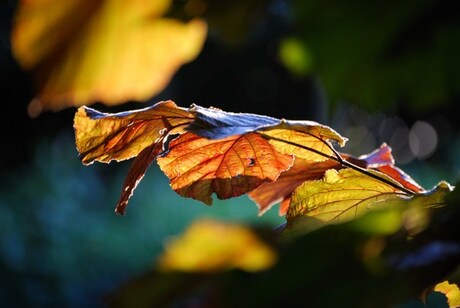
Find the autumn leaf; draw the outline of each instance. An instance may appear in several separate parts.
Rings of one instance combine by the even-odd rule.
[[[226,112],[216,108],[205,108],[194,104],[190,110],[195,115],[196,119],[188,128],[188,130],[206,138],[213,139],[218,139],[230,136],[244,134],[250,132],[257,132],[269,140],[270,144],[280,152],[289,155],[294,155],[298,157],[313,161],[323,161],[333,156],[335,157],[336,153],[332,148],[331,141],[335,141],[342,147],[348,139],[339,134],[331,128],[313,121],[296,121],[274,118],[255,114]]]
[[[426,190],[416,182],[407,174],[402,170],[395,166],[395,162],[393,157],[391,153],[392,151],[390,147],[384,142],[379,148],[368,154],[364,155],[358,157],[358,160],[366,162],[366,167],[374,169],[379,171],[390,177],[396,181],[404,187],[414,192],[423,192]]]
[[[23,68],[32,71],[36,79],[37,93],[28,108],[30,116],[37,116],[44,110],[58,111],[67,107],[102,102],[108,105],[115,105],[130,101],[143,101],[162,91],[173,75],[183,64],[193,60],[201,50],[207,33],[207,25],[199,18],[186,23],[177,20],[163,17],[171,5],[171,0],[146,1],[140,0],[131,1],[111,0],[97,1],[75,0],[58,1],[40,0],[29,1],[21,0],[18,4],[13,27],[11,40],[13,54]]]
[[[160,141],[147,147],[139,153],[139,154],[134,160],[131,165],[127,175],[123,184],[122,191],[118,202],[115,208],[115,213],[122,215],[125,214],[129,199],[133,194],[134,190],[142,179],[146,171],[151,164],[163,150],[163,145]]]
[[[166,133],[178,133],[183,132],[184,127],[193,121],[193,115],[181,108],[177,107],[175,103],[171,101],[164,101],[147,108],[131,111],[112,114],[99,112],[95,110],[85,106],[80,107],[77,111],[74,118],[74,124],[76,143],[77,149],[84,164],[90,164],[96,161],[107,163],[113,160],[119,161],[128,159],[137,155],[145,148],[163,139]]]
[[[274,204],[281,201],[280,215],[287,213],[288,220],[298,216],[310,216],[326,222],[348,220],[353,218],[382,201],[388,202],[396,200],[415,199],[422,195],[426,198],[429,194],[407,174],[395,166],[390,147],[385,144],[371,153],[356,158],[336,150],[333,143],[343,146],[347,139],[327,126],[311,121],[294,121],[253,114],[226,112],[216,108],[205,108],[194,104],[189,109],[177,107],[173,101],[165,101],[144,109],[114,114],[105,114],[84,106],[78,109],[74,121],[77,148],[83,163],[118,161],[136,157],[125,180],[120,198],[116,208],[117,213],[124,214],[129,199],[151,163],[156,159],[161,169],[170,180],[171,187],[180,195],[198,200],[208,205],[212,205],[212,196],[215,192],[218,199],[226,199],[247,194],[257,203],[260,216]]]
[[[397,188],[395,185],[390,185],[393,180],[384,174],[368,169],[369,175],[352,169],[348,168],[337,171],[333,169],[327,170],[322,180],[312,181],[306,182],[297,188],[293,193],[289,209],[286,215],[288,222],[294,220],[296,217],[304,215],[317,219],[326,223],[337,223],[347,221],[355,218],[372,209],[379,209],[390,206],[402,206],[407,205],[412,202],[424,207],[434,207],[443,205],[445,195],[453,189],[448,183],[442,182],[430,191],[422,193],[418,193],[411,196]],[[375,174],[378,177],[370,177],[369,174]]]
[[[277,253],[254,232],[249,227],[233,223],[226,223],[208,219],[201,219],[193,223],[184,233],[167,243],[163,254],[157,260],[156,265],[159,271],[204,272],[206,273],[224,271],[236,268],[250,272],[255,272],[265,270],[273,266],[277,259]]]
[[[299,186],[306,181],[311,180],[317,180],[322,178],[326,170],[333,168],[339,168],[342,166],[337,161],[331,160],[327,160],[323,162],[313,162],[300,158],[296,158],[293,165],[289,170],[282,172],[276,181],[265,183],[248,193],[248,195],[257,205],[259,209],[259,216],[264,214],[267,211],[275,204],[281,202],[281,205],[279,211],[280,216],[285,215],[289,206],[291,193]]]
[[[285,215],[289,207],[291,194],[296,188],[306,181],[317,180],[321,179],[326,171],[330,169],[334,169],[338,170],[346,167],[337,159],[329,159],[322,162],[309,161],[297,157],[293,165],[289,170],[282,172],[278,179],[273,182],[265,183],[247,194],[257,205],[259,209],[259,215],[263,214],[275,204],[281,201],[279,212],[281,216]],[[380,147],[368,154],[362,155],[357,158],[344,153],[339,154],[341,159],[358,167],[368,169],[375,169],[390,177],[404,187],[414,192],[422,192],[425,190],[400,169],[394,166],[394,159],[391,153],[391,148],[384,142]]]
[[[84,105],[78,109],[74,118],[74,125],[77,149],[84,164],[88,165],[96,161],[107,163],[113,160],[118,161],[136,157],[132,164],[124,181],[120,198],[115,209],[116,214],[125,214],[127,204],[135,189],[143,177],[147,169],[160,153],[164,151],[163,145],[168,135],[184,133],[184,129],[193,119],[193,115],[181,108],[171,101],[164,101],[143,109],[112,114],[101,113]]]
[[[262,137],[256,133],[229,136],[221,139],[209,139],[187,132],[169,143],[169,151],[163,156],[158,158],[157,161],[162,171],[168,176],[172,188],[181,195],[199,200],[209,205],[213,203],[211,194],[215,193],[219,199],[225,199],[242,195],[261,185],[264,181],[275,181],[281,172],[290,168],[293,162],[293,156],[279,153]]]
[[[262,213],[281,197],[307,179],[320,179],[327,169],[340,166],[337,161],[336,154],[330,143],[331,139],[336,141],[342,146],[347,140],[330,128],[312,121],[292,121],[264,116],[255,114],[226,112],[216,108],[206,108],[193,104],[189,111],[195,115],[195,119],[186,129],[209,140],[218,140],[238,136],[244,136],[250,133],[256,134],[267,140],[273,151],[282,151],[286,154],[300,156],[296,158],[297,163],[290,169],[285,171],[283,180],[277,180],[275,185],[281,190],[274,193],[270,189],[273,185],[268,186],[267,190],[256,193],[262,199],[264,204],[259,206]],[[189,171],[186,176],[182,176],[186,167],[180,172],[170,172],[170,166],[165,166],[164,161],[159,159],[160,167],[171,180],[171,185],[179,194],[201,200],[207,204],[211,202],[210,195],[213,191],[210,182],[215,175],[207,173],[207,177],[203,178],[200,171],[192,176]],[[262,183],[258,180],[256,185],[247,185],[243,191],[235,189],[234,197],[251,191]],[[173,149],[176,143],[171,143],[171,152],[164,156],[167,160],[171,155],[173,151],[180,153],[184,152],[182,146],[179,150]],[[228,198],[233,195],[229,192],[224,194],[217,192],[218,198]],[[178,165],[186,166],[181,156],[174,162]],[[266,181],[265,186],[274,181],[278,177],[273,177],[270,181]],[[204,155],[201,151],[196,157],[200,157]],[[242,171],[237,171],[236,176],[241,175]],[[328,157],[335,157],[335,161],[329,159]],[[177,179],[180,173],[181,181]],[[250,157],[244,156],[251,160],[252,153]],[[254,150],[259,149],[255,145]],[[261,159],[265,159],[262,154]]]
[[[460,290],[457,284],[453,283],[449,283],[448,281],[443,281],[445,282],[439,283],[435,286],[434,291],[436,291],[442,293],[446,296],[448,301],[449,307],[460,307]]]
[[[269,139],[274,148],[280,152],[285,154],[289,153],[296,156],[310,161],[321,162],[331,158],[335,159],[338,158],[332,143],[335,142],[340,146],[345,146],[347,139],[328,126],[311,121],[294,121],[282,119],[277,125],[263,127],[258,130],[265,138]]]

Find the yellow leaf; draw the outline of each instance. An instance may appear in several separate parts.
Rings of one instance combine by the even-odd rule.
[[[131,111],[112,114],[102,113],[90,108],[83,106],[78,109],[74,118],[74,124],[76,144],[79,153],[84,164],[89,164],[95,161],[107,163],[113,160],[119,161],[128,159],[138,155],[145,148],[152,145],[164,137],[164,133],[178,133],[182,132],[184,127],[190,123],[193,119],[193,115],[183,109],[177,107],[175,103],[171,101],[164,101],[147,108]]]
[[[331,128],[312,121],[296,121],[282,120],[279,124],[263,128],[257,131],[268,139],[275,149],[282,153],[296,156],[310,161],[319,162],[325,161],[330,157],[336,157],[334,150],[333,152],[331,141],[336,141],[341,147],[346,143],[347,138],[343,137]]]
[[[170,8],[171,0],[157,0],[153,1],[139,0],[128,1],[118,0],[70,0],[62,1],[40,0],[19,1],[12,33],[12,49],[14,55],[23,68],[34,71],[37,82],[37,95],[29,107],[29,114],[36,117],[44,110],[57,111],[67,107],[102,102],[109,105],[121,104],[127,101],[143,101],[162,91],[180,66],[194,59],[201,50],[207,31],[207,26],[202,20],[196,19],[186,23],[161,16]]]
[[[294,192],[291,199],[290,207],[286,215],[288,220],[300,215],[304,215],[311,216],[325,222],[343,222],[357,217],[364,213],[371,208],[378,208],[378,205],[387,206],[386,202],[393,201],[406,200],[410,197],[396,188],[388,184],[356,171],[352,169],[343,169],[338,171],[334,169],[330,169],[326,171],[322,180],[310,181],[306,182],[297,188]],[[378,173],[368,170],[368,171],[388,180],[392,180],[390,178]]]
[[[447,281],[443,281],[445,282],[439,283],[437,284],[434,289],[436,291],[445,294],[448,300],[449,307],[460,307],[460,290],[457,284],[452,283],[452,284]]]
[[[308,181],[299,186],[292,194],[290,206],[285,218],[291,221],[300,216],[310,216],[327,223],[338,223],[347,221],[360,216],[371,209],[380,209],[388,207],[398,207],[410,211],[410,206],[420,209],[425,209],[444,205],[445,196],[454,189],[449,183],[442,181],[431,190],[410,195],[398,188],[400,184],[388,176],[375,170],[367,169],[366,174],[350,168],[338,170],[330,169],[326,171],[322,180]],[[423,228],[423,216],[419,220],[409,224],[405,227],[412,230]]]
[[[241,225],[229,223],[225,223],[207,219],[203,219],[193,223],[183,234],[169,242],[166,246],[165,252],[161,255],[157,261],[158,270],[169,271],[200,272],[214,272],[227,270],[236,268],[251,272],[261,271],[270,268],[277,261],[277,254],[271,247],[259,238],[259,236],[250,229]]]

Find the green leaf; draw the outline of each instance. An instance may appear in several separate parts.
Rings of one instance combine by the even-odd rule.
[[[352,169],[345,169],[339,170],[329,169],[325,174],[322,180],[310,181],[304,183],[295,190],[292,196],[290,207],[286,215],[288,222],[299,216],[310,216],[326,223],[338,223],[354,219],[360,216],[364,213],[372,209],[380,209],[390,206],[399,206],[416,205],[426,207],[433,207],[443,205],[445,195],[453,189],[448,183],[442,182],[431,191],[416,194],[412,197],[393,186],[378,179],[369,176]],[[372,170],[367,170],[371,173],[387,181],[392,182],[393,180],[382,173]]]

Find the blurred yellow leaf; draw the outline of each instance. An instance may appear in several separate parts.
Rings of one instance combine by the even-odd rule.
[[[261,240],[257,234],[250,229],[242,225],[231,223],[225,223],[208,219],[202,219],[195,222],[180,236],[170,241],[166,246],[165,252],[161,255],[157,261],[158,270],[169,271],[200,272],[211,272],[222,271],[236,268],[251,272],[260,271],[270,268],[277,261],[277,254],[271,247]]]
[[[443,281],[445,282],[439,283],[437,284],[434,289],[436,291],[445,294],[448,300],[449,307],[460,307],[460,290],[457,284],[451,284],[447,281]]]
[[[70,0],[62,1],[40,0],[19,0],[12,33],[12,46],[13,54],[24,69],[32,70],[36,77],[37,93],[36,97],[29,106],[29,114],[36,117],[44,110],[57,111],[67,107],[102,102],[108,105],[115,105],[130,101],[143,101],[163,90],[180,66],[194,59],[200,52],[206,36],[207,26],[202,20],[196,19],[186,23],[161,16],[166,13],[172,0],[157,0],[153,1],[139,0],[128,1],[116,0]]]

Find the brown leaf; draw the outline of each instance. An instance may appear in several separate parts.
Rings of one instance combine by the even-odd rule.
[[[12,53],[24,69],[32,71],[36,78],[37,94],[29,106],[29,114],[36,117],[44,110],[57,111],[67,107],[102,102],[109,105],[114,105],[132,101],[143,101],[162,91],[173,75],[183,64],[193,60],[200,52],[207,34],[207,25],[199,18],[186,23],[173,19],[163,17],[171,5],[171,0],[146,1],[142,0],[125,1],[115,0],[71,0],[61,1],[39,0],[29,1],[19,0],[12,31]]]
[[[242,195],[254,189],[266,181],[275,181],[281,172],[290,168],[293,162],[293,156],[279,153],[266,140],[256,133],[251,133],[230,136],[222,139],[207,139],[191,133],[186,133],[169,143],[169,152],[163,157],[159,157],[157,161],[162,171],[169,177],[172,188],[181,195],[199,200],[209,205],[213,204],[211,194],[215,192],[219,199],[225,199]]]
[[[147,108],[126,112],[111,114],[102,113],[90,108],[83,106],[78,109],[74,119],[74,125],[77,149],[84,164],[90,164],[95,161],[107,163],[113,160],[119,161],[128,159],[136,156],[144,149],[160,141],[166,133],[181,133],[185,127],[193,120],[193,115],[184,109],[177,107],[175,103],[171,101],[164,101]]]
[[[129,198],[132,196],[133,192],[143,177],[146,171],[151,164],[157,157],[159,153],[163,150],[162,142],[158,142],[142,150],[140,154],[135,158],[129,170],[124,182],[120,198],[116,206],[115,211],[117,214],[124,215],[125,213]]]

